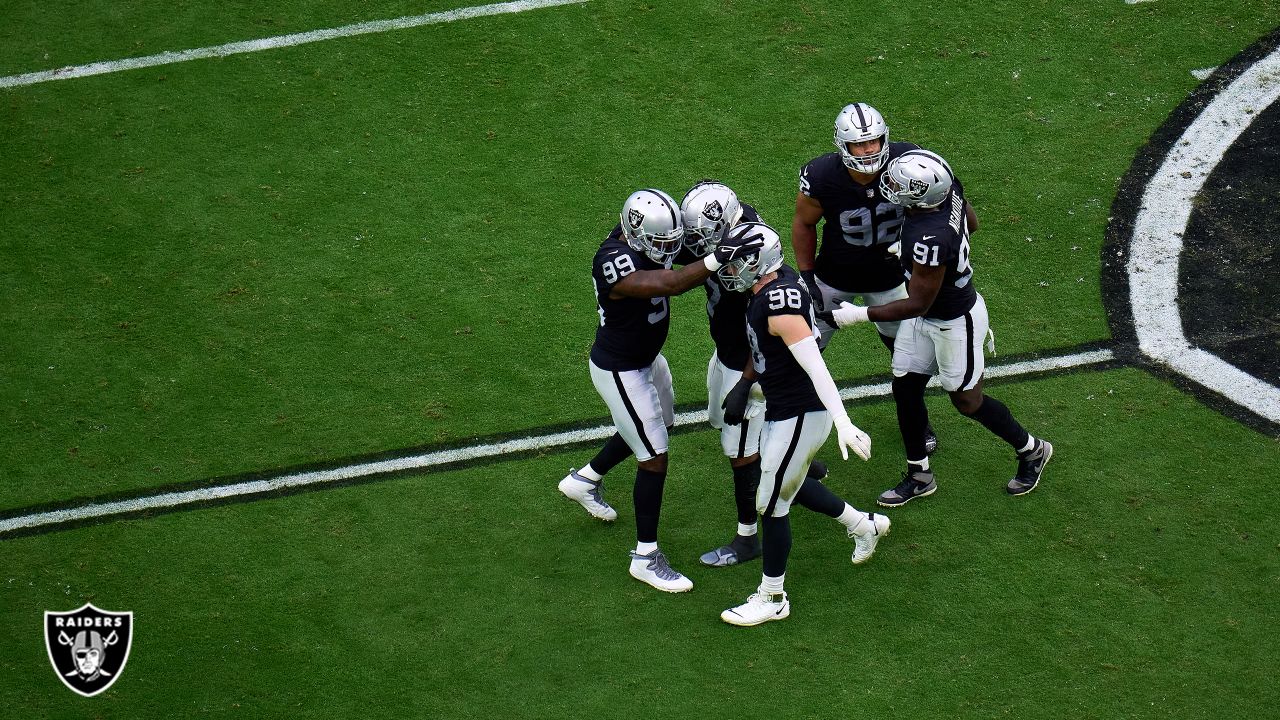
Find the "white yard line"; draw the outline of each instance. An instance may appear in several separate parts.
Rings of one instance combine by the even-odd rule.
[[[1280,48],[1258,61],[1220,93],[1204,109],[1172,147],[1166,159],[1147,186],[1135,222],[1128,266],[1130,293],[1136,334],[1141,351],[1153,360],[1273,422],[1280,423],[1280,388],[1258,379],[1202,349],[1192,346],[1186,338],[1177,301],[1179,268],[1184,236],[1197,193],[1228,149],[1260,114],[1280,97]]]
[[[407,470],[416,470],[534,450],[550,450],[580,442],[605,439],[615,431],[611,424],[591,428],[516,439],[499,443],[466,447],[324,470],[298,473],[265,479],[54,510],[0,520],[0,536],[14,531],[149,510],[164,509],[236,497],[263,495],[290,488],[329,484],[345,480]],[[1111,350],[1099,350],[1026,361],[987,368],[986,377],[1006,377],[1104,363],[1115,359]],[[846,388],[841,393],[844,400],[886,396],[891,392],[888,382]],[[675,426],[707,423],[706,409],[675,415]]]
[[[62,80],[195,60],[255,52],[365,34],[377,33],[474,18],[589,2],[589,0],[519,0],[414,16],[360,23],[339,27],[194,49],[166,52],[143,57],[106,61],[10,76],[0,77],[0,88],[29,85],[56,80]]]

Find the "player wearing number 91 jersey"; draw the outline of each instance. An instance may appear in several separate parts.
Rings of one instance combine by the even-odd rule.
[[[1020,462],[1015,476],[1005,487],[1010,495],[1024,495],[1035,488],[1054,449],[1050,443],[1031,436],[1000,401],[983,393],[984,356],[982,343],[990,334],[986,303],[974,287],[969,238],[977,228],[977,216],[964,197],[962,185],[946,161],[934,153],[921,149],[906,153],[889,163],[881,177],[882,193],[907,209],[902,234],[902,264],[908,280],[908,298],[871,308],[844,304],[829,313],[839,327],[862,321],[902,320],[893,355],[893,393],[907,457],[907,470],[897,486],[880,494],[879,504],[892,507],[935,493],[937,486],[924,445],[926,383],[936,374],[958,412],[975,420],[1013,447]]]

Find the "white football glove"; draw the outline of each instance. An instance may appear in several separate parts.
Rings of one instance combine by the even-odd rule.
[[[868,308],[842,301],[840,305],[831,313],[837,327],[844,327],[869,320],[868,315]]]
[[[868,434],[856,427],[848,418],[836,418],[835,425],[838,436],[838,445],[844,460],[848,460],[848,449],[852,449],[855,454],[865,461],[869,460],[871,455],[871,439]]]
[[[754,383],[751,388],[746,409],[744,416],[744,420],[750,420],[762,414],[765,408],[765,399],[763,392],[759,383]]]

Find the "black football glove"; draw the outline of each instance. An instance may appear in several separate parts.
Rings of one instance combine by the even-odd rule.
[[[739,380],[726,396],[722,404],[724,412],[724,422],[735,427],[743,423],[753,381],[744,377]]]
[[[740,243],[721,243],[714,251],[715,260],[722,266],[726,265],[736,259],[746,256],[763,247],[764,241],[764,236],[758,233],[747,237]]]
[[[824,309],[823,297],[817,283],[816,275],[814,270],[802,270],[800,274],[807,287],[811,297],[811,302],[814,308],[815,312],[821,313]]]

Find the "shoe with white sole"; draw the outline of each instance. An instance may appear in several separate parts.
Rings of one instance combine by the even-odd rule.
[[[571,470],[569,474],[562,479],[558,485],[559,491],[568,498],[577,502],[593,517],[608,522],[616,521],[617,513],[602,497],[602,481],[592,481],[579,474],[575,470]]]
[[[852,529],[848,530],[848,535],[855,540],[855,547],[852,557],[852,564],[862,564],[869,560],[874,553],[878,542],[889,533],[891,525],[889,518],[883,514],[869,513],[866,519],[857,526],[866,528],[862,534],[858,534]]]
[[[790,605],[785,592],[769,594],[759,590],[750,596],[744,604],[724,610],[721,614],[722,620],[733,625],[746,627],[759,625],[769,621],[782,620],[788,617],[790,612]]]
[[[662,552],[657,549],[646,555],[642,555],[632,552],[631,556],[630,573],[633,577],[660,590],[673,593],[690,591],[693,586],[692,581],[673,569]]]

